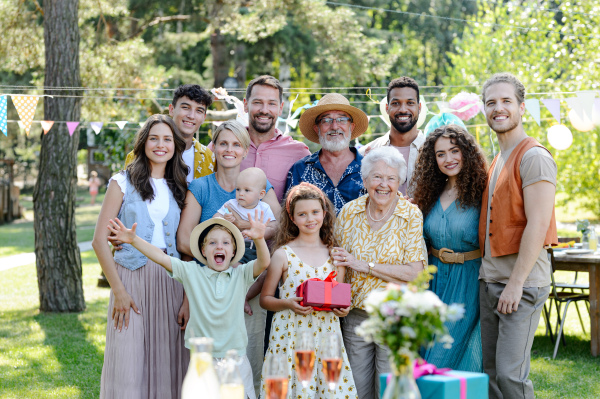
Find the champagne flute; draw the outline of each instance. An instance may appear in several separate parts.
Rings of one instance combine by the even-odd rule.
[[[265,360],[266,364],[265,377],[265,392],[266,396],[265,399],[283,399],[287,397],[288,383],[288,372],[287,357],[280,353],[267,355]]]
[[[341,337],[339,334],[333,333],[326,333],[321,342],[320,352],[323,369],[322,369],[329,386],[329,389],[332,399],[335,397],[336,386],[340,378],[342,363],[342,354],[341,347],[342,349]]]
[[[296,335],[295,352],[295,360],[296,372],[303,388],[303,397],[306,398],[306,394],[310,379],[311,379],[315,361],[316,355],[315,355],[313,334],[309,331],[305,330]]]

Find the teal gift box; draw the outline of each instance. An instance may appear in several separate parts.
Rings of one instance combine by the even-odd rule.
[[[447,372],[448,375],[426,375],[421,377],[416,380],[422,399],[460,399],[460,377],[464,378],[467,384],[466,399],[488,399],[489,378],[487,374],[452,370]],[[387,384],[388,374],[380,374],[380,394],[382,398]]]

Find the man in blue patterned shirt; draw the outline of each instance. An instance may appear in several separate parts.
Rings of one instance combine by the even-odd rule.
[[[327,94],[321,98],[316,106],[308,109],[304,112],[299,121],[300,132],[310,141],[321,144],[322,149],[296,162],[290,169],[288,173],[285,191],[302,182],[308,182],[320,188],[329,198],[333,203],[337,214],[346,203],[353,200],[366,193],[360,171],[363,156],[354,148],[349,146],[351,140],[356,138],[365,132],[368,126],[368,117],[363,111],[350,105],[348,100],[340,94]]]

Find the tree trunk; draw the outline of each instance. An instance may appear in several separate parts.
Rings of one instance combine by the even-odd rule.
[[[35,236],[35,248],[40,305],[40,310],[54,312],[76,312],[86,309],[83,293],[81,259],[76,237],[75,214],[75,206],[77,182],[76,167],[79,136],[77,131],[70,137],[65,121],[79,121],[81,105],[80,98],[44,97],[44,119],[57,121],[49,134],[41,136],[42,142],[39,164],[39,173],[34,192]],[[45,70],[45,87],[81,87],[79,63],[78,0],[45,0],[43,4],[44,10]],[[48,95],[78,95],[82,92],[73,90],[47,91]]]
[[[224,81],[229,75],[230,59],[230,55],[226,46],[226,42],[225,38],[221,33],[217,27],[211,35],[211,52],[213,59],[213,64],[214,80],[213,87],[217,88],[223,86]]]

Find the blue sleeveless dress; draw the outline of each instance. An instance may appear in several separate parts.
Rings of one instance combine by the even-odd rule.
[[[467,261],[463,264],[445,264],[433,255],[429,255],[429,264],[435,265],[438,269],[429,287],[445,304],[462,303],[465,307],[465,316],[458,321],[446,323],[454,342],[451,349],[445,349],[442,344],[437,343],[431,348],[422,351],[421,355],[428,362],[439,368],[448,367],[457,370],[479,372],[483,372],[482,357],[479,300],[479,283],[478,279],[481,262],[481,258]],[[443,210],[439,199],[424,221],[424,234],[427,245],[438,249],[447,248],[457,252],[469,252],[479,248],[478,231],[480,208],[470,207],[463,209],[456,201],[449,205],[447,209]]]

